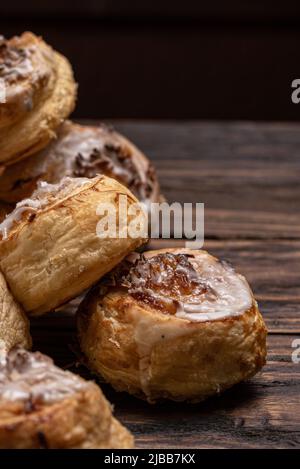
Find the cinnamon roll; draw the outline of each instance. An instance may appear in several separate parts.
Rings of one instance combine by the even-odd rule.
[[[29,328],[29,322],[22,309],[14,299],[1,272],[0,273],[0,350],[4,350],[8,351],[14,347],[17,346],[23,347],[27,349],[31,348],[31,338]]]
[[[56,129],[73,110],[76,96],[76,88],[71,67],[67,59],[55,51],[40,38],[29,32],[25,32],[19,37],[14,37],[9,40],[0,37],[0,74],[1,86],[4,90],[4,98],[0,105],[0,164],[9,165],[38,151],[47,145],[49,141],[56,136]]]
[[[137,200],[130,191],[113,179],[103,176],[98,176],[92,179],[82,178],[65,178],[57,185],[41,183],[30,199],[26,199],[19,203],[14,210],[0,225],[0,267],[14,297],[28,314],[39,314],[52,310],[80,294],[116,265],[130,252],[146,241],[138,231],[132,233],[121,222],[120,198],[127,204],[129,226],[137,220],[137,229],[145,220],[145,214],[139,207]],[[122,224],[122,230],[118,233],[101,231],[102,215],[99,211],[99,207],[114,209],[117,222]]]
[[[91,448],[101,448],[124,449],[133,447],[133,436],[113,417],[110,405],[103,395],[99,387],[91,381],[87,381],[72,373],[56,367],[51,359],[39,353],[30,353],[21,349],[14,349],[8,353],[0,354],[0,448],[24,449],[33,448],[63,448],[67,449],[78,448],[86,449]]]
[[[131,190],[136,197],[147,204],[151,202],[158,202],[160,198],[159,184],[153,167],[145,156],[129,141],[110,127],[103,124],[96,127],[79,125],[71,122],[66,122],[59,129],[57,139],[45,149],[38,153],[5,169],[4,173],[0,177],[0,200],[14,203],[30,196],[37,186],[38,181],[42,180],[51,183],[58,183],[63,176],[92,178],[100,173],[116,179]]]
[[[151,251],[144,254],[132,254],[90,291],[79,308],[78,317],[79,342],[87,363],[91,370],[99,374],[117,390],[126,391],[151,402],[164,398],[196,402],[223,391],[233,385],[254,375],[264,365],[266,356],[266,328],[256,302],[245,278],[235,272],[231,266],[202,251],[183,249]]]

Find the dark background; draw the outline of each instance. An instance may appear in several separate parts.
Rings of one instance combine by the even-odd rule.
[[[300,0],[275,2],[270,0],[255,1],[210,1],[92,0],[77,1],[49,0],[44,1],[32,0],[21,1],[6,0],[0,2],[0,32],[7,37],[29,30],[41,35],[54,47],[66,55],[73,64],[76,78],[80,85],[78,105],[74,115],[78,118],[172,118],[284,120],[300,120],[300,106],[291,103],[291,83],[294,78],[300,78]]]

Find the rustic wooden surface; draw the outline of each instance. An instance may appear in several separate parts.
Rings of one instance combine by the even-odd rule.
[[[263,371],[250,381],[236,386],[222,395],[197,405],[166,403],[152,406],[122,393],[116,393],[106,384],[102,385],[104,392],[114,405],[116,416],[131,429],[140,448],[253,448],[300,448],[300,364],[293,364],[291,357],[293,340],[300,337],[300,225],[299,221],[300,195],[300,125],[276,124],[231,123],[121,122],[115,122],[116,127],[135,141],[156,164],[164,194],[169,201],[205,202],[205,248],[214,254],[231,261],[239,271],[247,276],[258,300],[269,330],[268,345],[268,362]],[[32,327],[35,348],[51,355],[58,364],[76,370],[84,376],[91,377],[82,366],[76,367],[74,317],[70,309],[33,320]],[[171,244],[166,241],[152,241],[152,246]]]

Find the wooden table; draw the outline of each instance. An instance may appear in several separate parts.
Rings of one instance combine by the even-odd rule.
[[[133,431],[138,448],[289,448],[300,447],[300,364],[292,363],[292,341],[300,337],[300,126],[296,124],[212,123],[200,122],[115,122],[115,126],[140,146],[156,165],[164,194],[169,201],[205,202],[205,248],[215,255],[228,259],[248,278],[257,298],[269,330],[268,345],[268,362],[262,372],[248,382],[236,386],[222,395],[197,405],[165,402],[154,407],[123,393],[115,393],[108,384],[101,387],[115,407],[115,415]],[[64,314],[56,313],[34,320],[32,327],[35,348],[51,355],[59,365],[75,368],[73,348],[75,337],[74,317],[68,309]],[[87,377],[91,377],[82,366],[76,371]]]

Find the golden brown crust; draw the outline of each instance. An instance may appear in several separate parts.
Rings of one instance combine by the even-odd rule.
[[[0,179],[0,199],[11,203],[19,201],[30,196],[37,186],[38,181],[45,181],[51,183],[58,183],[64,176],[93,178],[100,173],[116,179],[131,190],[138,199],[145,202],[158,202],[160,198],[160,191],[158,181],[153,167],[145,156],[132,143],[109,127],[103,124],[97,127],[83,126],[66,121],[59,129],[57,139],[42,151],[5,169]]]
[[[130,449],[134,448],[134,439],[133,437],[126,428],[125,429],[117,419],[113,418],[110,432],[109,447],[109,448],[118,449]]]
[[[92,448],[123,448],[133,448],[134,444],[133,438],[129,431],[125,428],[113,417],[110,405],[103,395],[99,387],[92,382],[87,382],[67,371],[68,378],[78,382],[77,389],[56,401],[47,403],[26,400],[22,401],[18,400],[17,394],[8,398],[3,389],[0,393],[0,448],[13,448],[17,449],[38,448],[81,448],[85,449]],[[48,366],[54,374],[56,369],[60,374],[64,374],[49,362]],[[33,379],[25,375],[29,371],[24,371],[24,383]],[[46,394],[48,385],[45,379],[44,391]],[[15,368],[15,373],[19,376],[19,370]],[[18,354],[24,355],[24,351],[18,351]],[[18,360],[25,360],[22,356]],[[37,355],[44,357],[39,354],[30,354]]]
[[[0,77],[4,80],[6,92],[6,102],[0,105],[0,164],[9,165],[38,151],[45,147],[51,139],[55,138],[57,128],[72,111],[74,107],[76,95],[76,88],[71,67],[66,58],[54,51],[40,38],[28,32],[7,41],[2,39],[0,45]]]
[[[17,346],[23,347],[27,349],[31,348],[31,344],[32,344],[29,327],[29,322],[22,309],[13,298],[9,290],[6,282],[1,272],[0,273],[0,349],[9,350],[14,347]]]
[[[0,448],[26,449],[30,448],[53,449],[70,449],[74,448],[89,449],[125,449],[134,447],[134,441],[132,435],[118,422],[112,417],[109,404],[97,386],[91,383],[88,389],[73,396],[68,399],[30,414],[19,415],[0,421]]]
[[[28,314],[40,314],[51,310],[73,298],[88,288],[124,258],[131,251],[145,242],[144,238],[100,238],[97,234],[97,227],[100,217],[96,212],[100,203],[113,205],[116,209],[117,217],[119,212],[118,205],[120,195],[125,198],[129,207],[137,203],[137,199],[123,186],[114,180],[103,176],[84,180],[82,185],[73,187],[73,184],[81,184],[81,179],[68,179],[64,194],[61,199],[54,196],[46,206],[22,212],[24,207],[17,208],[13,215],[17,220],[8,230],[7,236],[0,243],[0,266],[14,296]],[[64,187],[64,179],[58,187]],[[6,233],[7,227],[1,232]]]
[[[107,287],[107,281],[103,280],[98,287],[94,287],[79,308],[78,317],[79,342],[90,369],[99,374],[117,390],[126,391],[151,402],[164,398],[196,402],[223,391],[233,385],[254,375],[265,364],[266,352],[266,328],[253,296],[248,310],[218,319],[201,321],[184,319],[157,307],[147,296],[145,302],[129,293],[127,289],[117,283],[114,287]],[[154,256],[165,251],[152,251],[148,256]],[[178,254],[183,251],[169,249],[168,252]],[[206,255],[208,261],[213,257]]]

